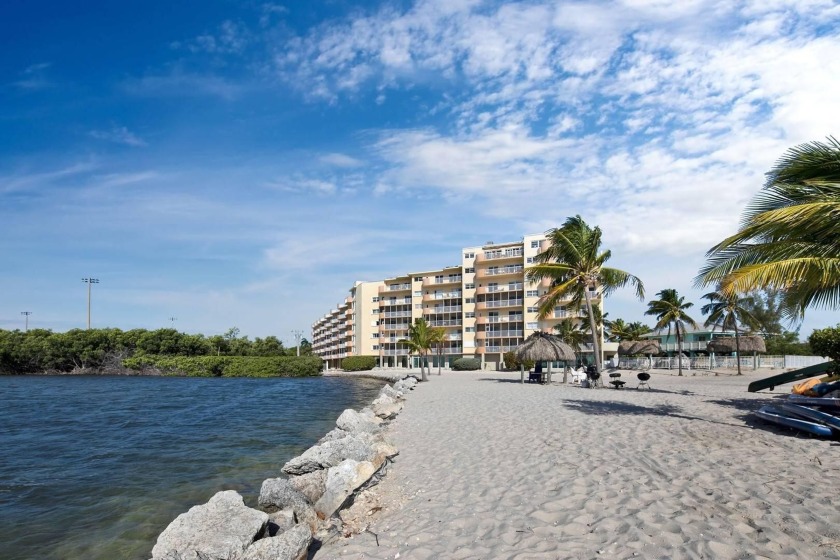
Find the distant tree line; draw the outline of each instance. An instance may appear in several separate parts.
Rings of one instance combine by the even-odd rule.
[[[55,333],[49,330],[34,329],[27,332],[0,330],[0,374],[20,374],[50,372],[64,373],[79,369],[98,369],[121,366],[123,359],[140,356],[243,356],[266,357],[295,356],[298,348],[286,348],[278,338],[273,336],[251,340],[246,336],[240,338],[238,329],[232,328],[223,335],[206,336],[199,334],[185,334],[172,329],[144,330],[96,329],[88,330],[76,329],[61,333]],[[302,356],[311,354],[311,345],[303,338],[299,350]]]

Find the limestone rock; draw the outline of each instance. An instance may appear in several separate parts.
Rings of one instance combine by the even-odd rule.
[[[373,411],[379,418],[386,419],[394,418],[403,409],[403,404],[391,397],[386,395],[383,395],[374,400],[371,406]]]
[[[315,504],[314,508],[320,518],[325,519],[332,516],[355,490],[364,484],[376,471],[374,464],[368,461],[359,462],[349,459],[329,469],[327,475],[325,493]]]
[[[312,534],[306,525],[298,525],[276,537],[262,539],[249,546],[240,560],[304,560],[307,556],[307,552],[312,540]]]
[[[192,507],[189,511],[180,515],[160,534],[152,551],[152,560],[162,560],[176,557],[185,560],[198,560],[200,556],[214,558],[226,558],[241,553],[262,533],[268,522],[268,514],[246,507],[242,498],[236,491],[228,490],[216,494],[206,504]]]
[[[301,493],[313,504],[317,502],[323,494],[326,488],[327,470],[318,470],[310,473],[290,477],[289,481],[293,488]]]
[[[294,510],[290,508],[286,508],[269,514],[269,520],[264,537],[274,537],[290,529],[296,525]]]
[[[310,448],[301,455],[290,460],[282,467],[281,472],[291,475],[298,475],[335,466],[345,459],[353,459],[357,461],[372,461],[381,452],[369,443],[357,435],[351,435],[341,439],[327,442]]]
[[[339,417],[336,424],[339,429],[349,432],[353,434],[361,432],[368,433],[374,433],[379,430],[381,421],[371,411],[369,416],[355,411],[351,409],[346,409]]]
[[[335,428],[329,432],[318,441],[318,444],[326,443],[328,441],[332,441],[336,440],[341,439],[349,435],[349,432],[343,430],[339,428]]]
[[[312,533],[317,530],[318,518],[311,504],[303,494],[295,489],[287,479],[283,478],[266,479],[262,485],[258,501],[259,505],[269,511],[273,511],[277,509],[291,508],[298,523],[307,525]]]
[[[395,400],[404,400],[404,396],[402,392],[396,390],[390,386],[386,384],[380,391],[380,396],[386,396],[390,397]]]

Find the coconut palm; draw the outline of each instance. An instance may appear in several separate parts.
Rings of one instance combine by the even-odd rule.
[[[716,291],[705,294],[701,298],[709,300],[700,310],[705,315],[709,315],[704,325],[715,327],[719,326],[723,329],[732,329],[735,333],[735,343],[737,359],[737,375],[741,375],[740,355],[741,356],[740,344],[739,323],[754,329],[758,324],[758,320],[749,312],[749,307],[753,302],[749,296],[740,296],[736,293],[724,291],[720,286]]]
[[[551,280],[551,288],[539,299],[538,316],[541,320],[550,316],[560,301],[569,300],[569,306],[579,309],[585,301],[587,310],[593,310],[592,295],[600,292],[601,297],[606,297],[616,290],[629,284],[634,287],[639,298],[644,299],[644,286],[639,278],[625,271],[604,266],[611,256],[610,250],[601,250],[601,231],[599,227],[591,227],[579,216],[567,218],[563,225],[547,232],[549,247],[535,257],[536,264],[528,270],[527,278],[531,283],[546,279]],[[594,313],[589,313],[589,318],[596,368],[601,371],[601,359]]]
[[[565,318],[553,327],[557,337],[563,342],[569,345],[574,351],[576,355],[576,361],[579,361],[579,356],[581,348],[588,336],[588,333],[582,329],[575,319]],[[566,381],[564,374],[564,384]]]
[[[682,336],[685,330],[685,323],[697,329],[697,323],[684,311],[693,306],[693,303],[685,302],[683,297],[679,296],[675,289],[664,289],[657,293],[658,299],[649,302],[645,315],[654,315],[658,321],[653,329],[660,330],[668,327],[668,338],[671,334],[671,326],[675,328],[678,346],[678,375],[682,377]]]
[[[428,367],[428,354],[432,346],[433,329],[428,324],[424,318],[417,318],[412,326],[411,324],[408,330],[408,338],[399,340],[398,343],[408,347],[410,354],[417,353],[420,358],[421,381],[428,381],[427,371]]]
[[[623,319],[619,318],[613,321],[605,321],[605,326],[607,330],[607,340],[611,342],[620,342],[624,340],[629,340],[629,336],[628,332],[629,326]]]
[[[441,375],[442,360],[444,348],[447,338],[445,327],[435,327],[430,329],[429,336],[431,346],[436,348],[438,357],[438,375]]]
[[[638,321],[630,323],[627,327],[627,336],[626,340],[637,341],[642,339],[643,335],[647,334],[651,332],[651,328],[648,326]]]
[[[739,231],[712,248],[707,254],[707,261],[694,282],[699,286],[723,283],[722,289],[727,292],[746,293],[756,289],[776,288],[783,291],[786,313],[790,319],[801,317],[807,307],[840,308],[840,217],[840,142],[830,136],[826,142],[814,142],[797,146],[788,150],[768,174],[764,187],[753,199],[743,213]]]

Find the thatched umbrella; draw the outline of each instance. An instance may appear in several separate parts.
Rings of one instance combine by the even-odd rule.
[[[661,348],[659,340],[653,339],[645,339],[647,340],[625,341],[619,342],[618,353],[620,355],[633,355],[646,354],[648,357],[648,362],[651,367],[652,363],[651,354],[658,354],[661,352]]]
[[[524,361],[532,361],[536,362],[549,361],[548,377],[550,382],[551,370],[551,362],[556,361],[575,361],[575,353],[571,346],[563,342],[557,337],[553,335],[539,331],[532,334],[520,345],[513,352],[520,363],[521,381],[524,384]]]
[[[764,339],[759,336],[739,336],[737,342],[735,337],[724,337],[713,339],[707,343],[707,350],[716,353],[730,353],[737,352],[738,347],[740,347],[740,352],[752,352],[754,360],[754,369],[757,369],[757,353],[766,353],[766,347]],[[740,355],[737,355],[738,365],[740,372]]]

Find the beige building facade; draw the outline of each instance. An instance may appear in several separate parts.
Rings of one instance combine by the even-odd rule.
[[[525,235],[520,241],[505,243],[489,242],[481,246],[463,248],[459,264],[435,270],[415,272],[375,282],[356,282],[343,302],[312,325],[313,352],[321,357],[328,369],[339,368],[342,359],[349,356],[376,356],[379,367],[417,367],[420,361],[399,341],[408,337],[408,328],[417,319],[424,318],[430,326],[445,328],[446,343],[430,357],[431,364],[449,366],[453,360],[463,357],[481,358],[484,369],[502,369],[504,353],[512,350],[536,330],[551,332],[558,322],[566,318],[582,319],[580,311],[558,306],[549,318],[538,320],[537,302],[548,290],[549,282],[529,283],[526,277],[526,270],[533,265],[536,255],[546,249],[545,234]],[[585,345],[581,352],[591,355],[591,345]],[[599,294],[593,293],[595,303],[600,303]]]

